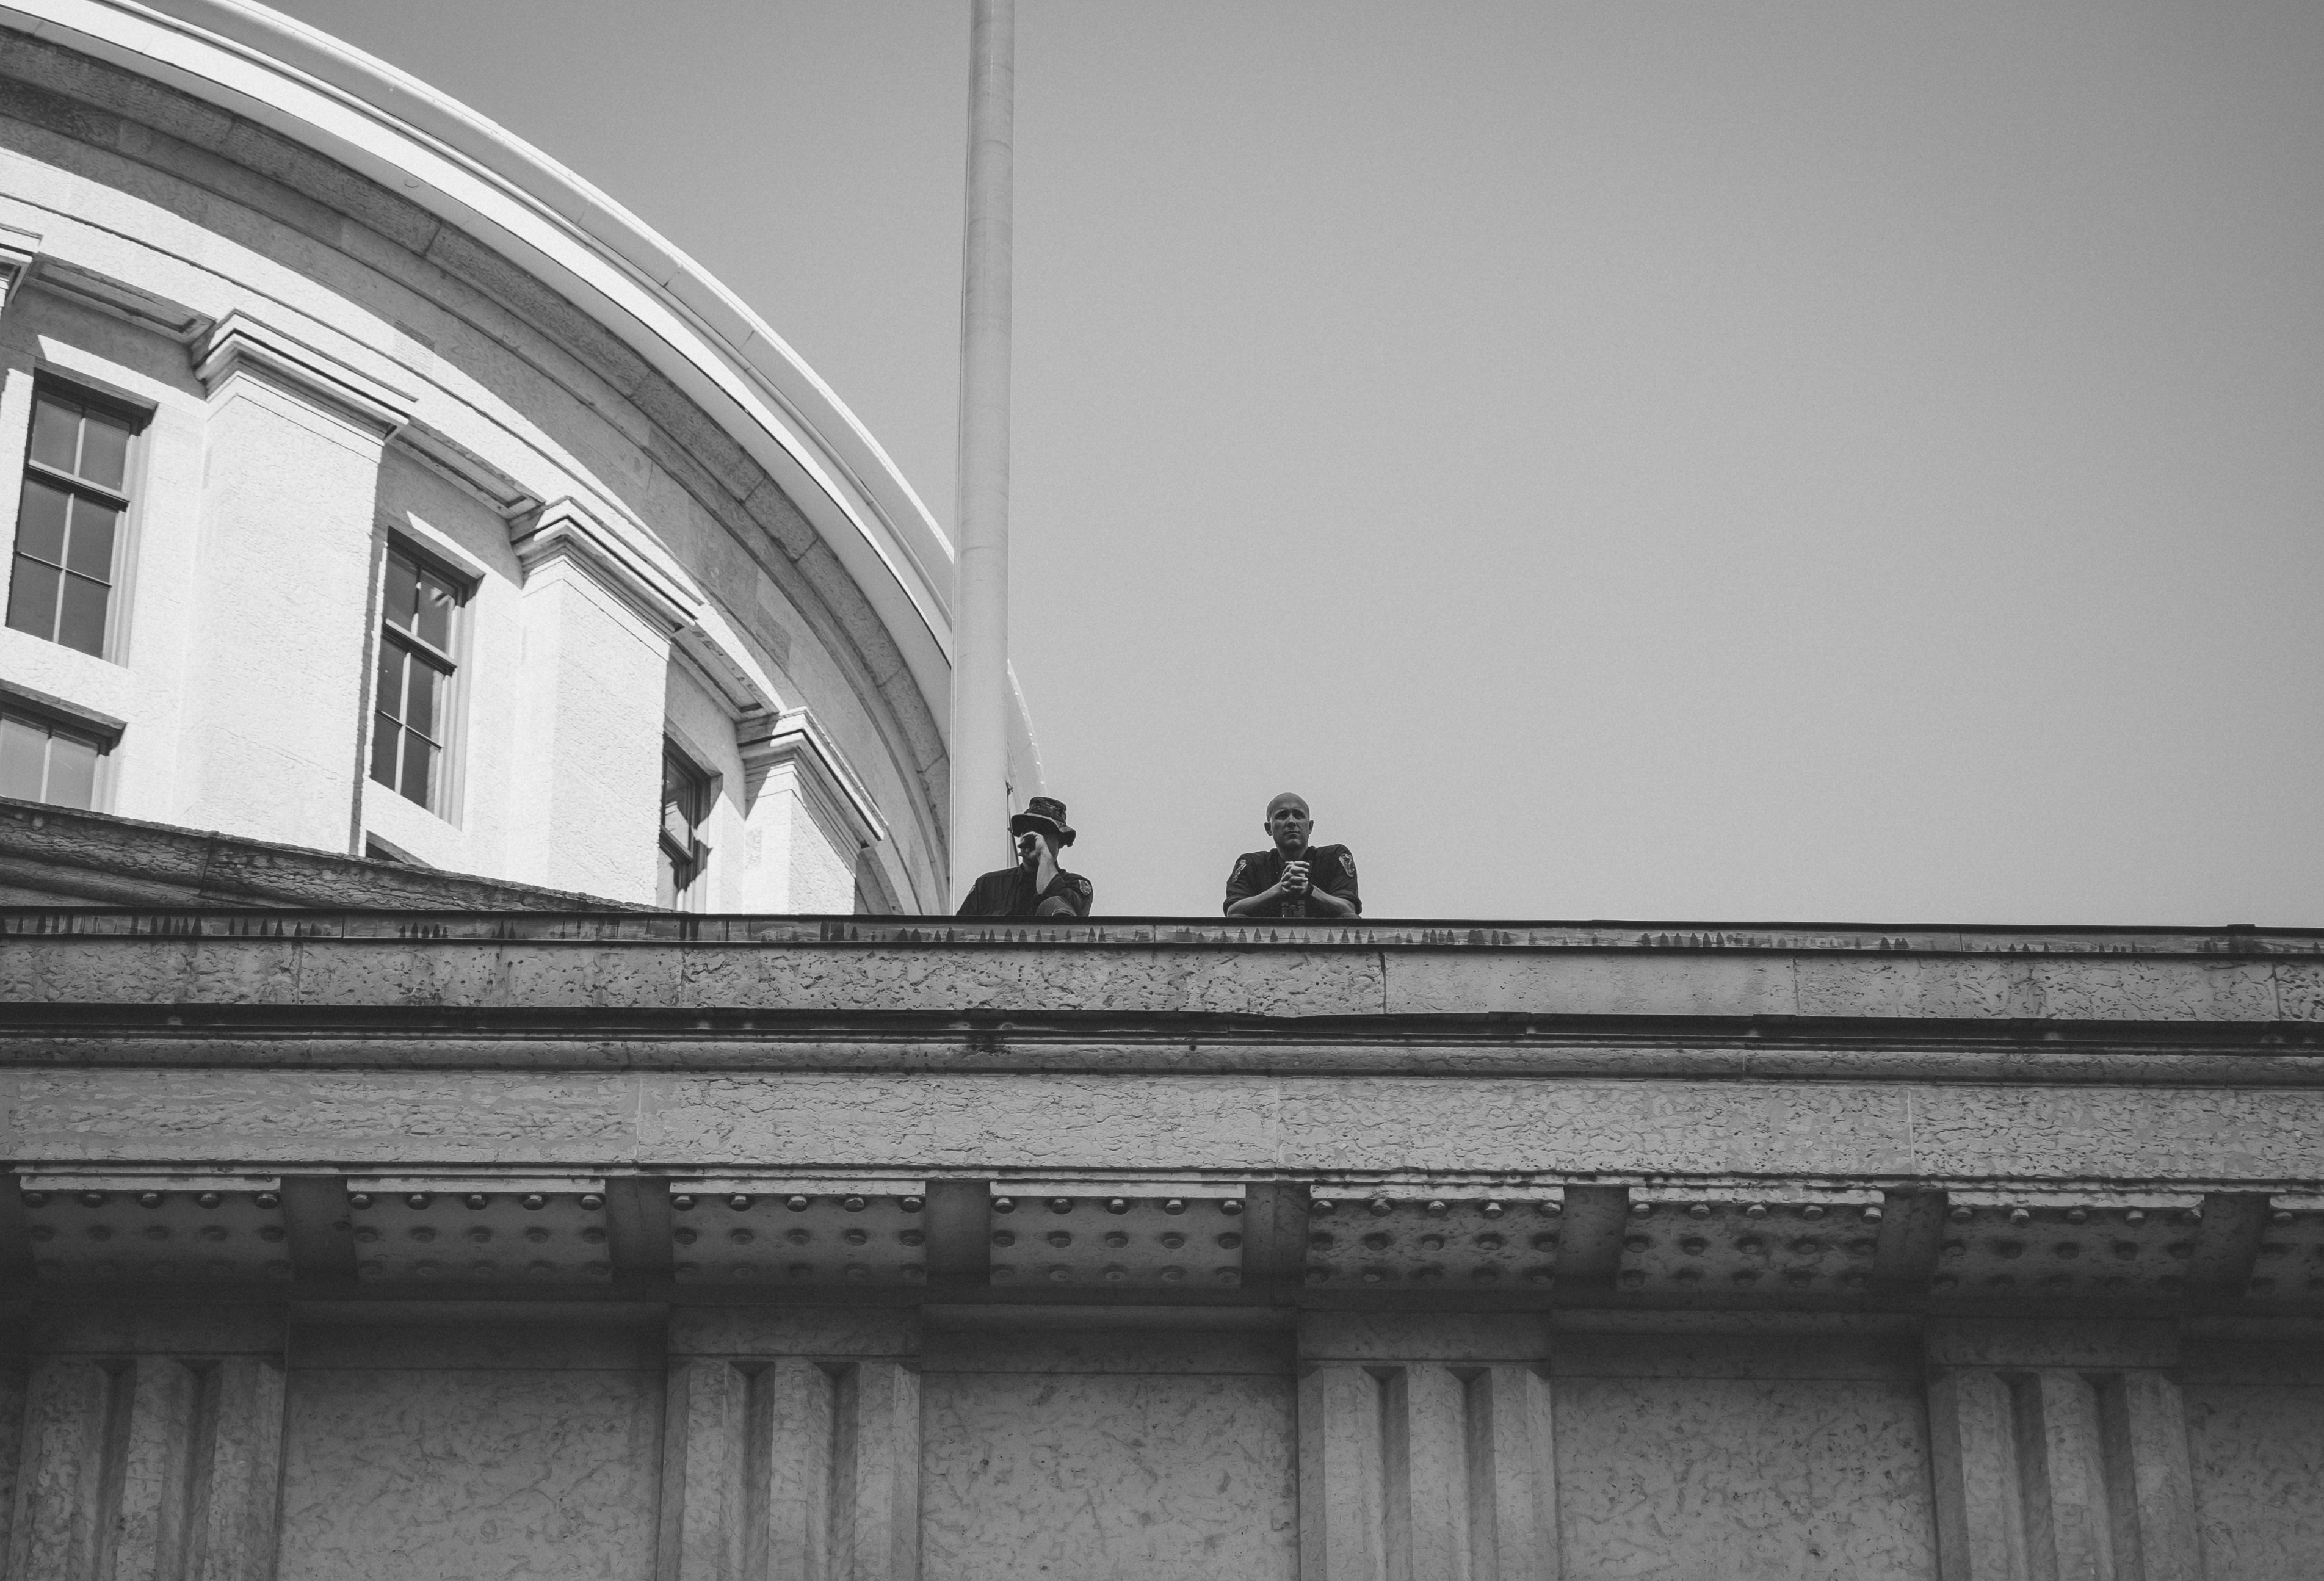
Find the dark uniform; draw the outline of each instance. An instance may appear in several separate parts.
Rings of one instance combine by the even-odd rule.
[[[1362,912],[1356,865],[1349,848],[1344,845],[1308,846],[1302,856],[1308,862],[1311,888],[1332,895],[1353,905],[1358,915]],[[1223,909],[1242,899],[1263,893],[1279,882],[1286,859],[1278,849],[1271,848],[1239,857],[1227,882]],[[1282,916],[1282,898],[1278,896],[1251,916]]]
[[[1037,892],[1035,872],[1021,867],[989,872],[978,878],[956,915],[963,916],[1034,916],[1042,901],[1055,897],[1067,902],[1075,916],[1088,916],[1093,901],[1093,887],[1087,878],[1060,869],[1046,889]]]

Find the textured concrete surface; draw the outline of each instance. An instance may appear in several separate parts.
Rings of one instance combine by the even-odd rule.
[[[289,1581],[438,1581],[441,1576],[630,1578],[650,1574],[654,1546],[659,1380],[651,1374],[591,1370],[471,1370],[438,1365],[420,1370],[346,1367],[302,1371],[292,1378],[285,1439],[280,1575]]]
[[[1032,1339],[982,1356],[955,1349],[945,1370],[931,1370],[925,1380],[924,1574],[933,1581],[999,1581],[1101,1575],[1139,1581],[1210,1576],[1289,1578],[1296,1570],[1292,1389],[1280,1361],[1254,1356],[1247,1345],[1137,1347],[1140,1360],[1126,1367],[1117,1347],[1106,1370],[1091,1370],[1091,1347]]]
[[[1933,1581],[1937,1572],[1920,1403],[1912,1387],[1879,1379],[1598,1378],[1559,1380],[1559,1503],[1569,1577],[1649,1581]]]
[[[1422,1171],[1960,1180],[2076,1181],[2120,1176],[2271,1184],[2315,1179],[2324,1093],[2153,1089],[1979,1094],[1933,1087],[1740,1089],[1723,1083],[1503,1083],[1420,1077],[1377,1080],[1020,1076],[924,1078],[798,1074],[767,1077],[477,1072],[450,1081],[432,1073],[152,1070],[23,1071],[0,1078],[8,1100],[4,1144],[21,1160],[296,1163],[356,1154],[377,1163],[783,1167],[1277,1172]]]

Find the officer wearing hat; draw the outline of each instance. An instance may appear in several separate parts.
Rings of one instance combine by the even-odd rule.
[[[1066,805],[1052,797],[1034,796],[1025,811],[1010,818],[1010,828],[1019,853],[1018,866],[981,876],[957,912],[961,916],[1086,916],[1093,901],[1093,887],[1086,878],[1063,870],[1057,864],[1057,850],[1072,844],[1077,836],[1066,821]]]
[[[1268,803],[1264,826],[1274,843],[1272,848],[1240,856],[1227,881],[1223,912],[1232,917],[1347,917],[1361,914],[1356,865],[1346,845],[1309,846],[1313,819],[1306,802],[1296,794],[1283,793]]]

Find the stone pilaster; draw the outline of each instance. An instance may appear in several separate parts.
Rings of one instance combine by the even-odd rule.
[[[916,1324],[908,1315],[681,1308],[671,1320],[659,1581],[909,1581],[918,1574],[919,1402]]]
[[[413,397],[239,311],[228,315],[193,349],[197,371],[211,395],[204,437],[200,539],[190,593],[189,650],[182,658],[181,777],[169,817],[174,823],[324,850],[346,850],[354,835],[371,697],[369,619],[376,561],[375,511],[384,442],[409,417]],[[299,685],[283,685],[284,655],[294,655]]]
[[[2167,1325],[1959,1320],[1932,1326],[1929,1337],[1930,1409],[1941,1581],[2199,1581],[2200,1568],[2183,1403],[2175,1376],[2176,1338]]]
[[[1300,1499],[1302,1581],[1556,1581],[1560,1574],[1550,1385],[1540,1366],[1545,1347],[1541,1325],[1532,1318],[1477,1319],[1313,1314],[1301,1330]]]
[[[206,1314],[199,1323],[181,1324],[158,1314],[74,1315],[53,1322],[51,1343],[36,1343],[26,1410],[25,1451],[9,1547],[10,1581],[264,1581],[272,1575],[285,1396],[280,1321],[272,1315]]]

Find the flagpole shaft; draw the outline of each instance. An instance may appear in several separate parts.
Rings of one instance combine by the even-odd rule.
[[[1009,811],[1008,534],[1010,459],[1014,0],[973,0],[964,235],[950,757],[950,879],[955,905],[982,871],[1008,865],[1006,823]]]

